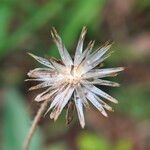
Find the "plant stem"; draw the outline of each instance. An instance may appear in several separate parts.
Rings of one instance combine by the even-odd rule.
[[[48,100],[45,100],[41,105],[41,106],[38,111],[34,119],[29,131],[24,143],[23,148],[23,150],[28,150],[29,148],[30,143],[34,133],[36,129],[38,123],[41,117],[47,106],[48,102]]]

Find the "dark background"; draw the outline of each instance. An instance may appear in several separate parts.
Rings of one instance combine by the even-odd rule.
[[[76,113],[72,123],[69,127],[65,125],[65,110],[55,123],[49,119],[48,115],[40,120],[39,127],[35,135],[31,145],[31,150],[76,150],[146,150],[150,149],[150,71],[150,0],[57,0],[1,0],[0,3],[0,113],[0,145],[2,150],[20,150],[24,139],[33,118],[41,104],[34,102],[34,98],[39,91],[28,92],[28,88],[34,83],[25,83],[26,75],[28,71],[36,67],[42,66],[31,58],[26,52],[31,52],[37,55],[44,56],[52,56],[59,57],[58,52],[50,36],[50,30],[52,26],[55,26],[70,52],[73,54],[76,46],[77,40],[83,26],[87,26],[88,32],[85,42],[86,45],[89,40],[96,40],[96,48],[108,40],[113,40],[115,43],[111,49],[115,51],[110,58],[104,63],[104,67],[127,66],[126,70],[113,80],[121,83],[121,87],[117,88],[111,88],[101,87],[106,91],[119,100],[119,105],[110,104],[115,108],[115,113],[109,113],[109,118],[104,118],[99,112],[94,109],[85,112],[86,120],[86,126],[84,130],[80,128]]]

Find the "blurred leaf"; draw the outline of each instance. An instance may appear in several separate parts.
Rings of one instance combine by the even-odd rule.
[[[138,58],[137,53],[133,53],[131,49],[128,47],[126,46],[128,45],[120,45],[120,43],[114,43],[111,48],[111,51],[115,53],[110,54],[112,55],[107,59],[107,61],[110,65],[111,63],[112,65],[112,61],[114,66],[115,64],[118,65],[119,63],[128,62],[133,62],[133,61],[138,59],[139,61],[139,56]]]
[[[79,149],[80,150],[109,150],[110,148],[110,143],[105,139],[94,134],[90,133],[86,133],[84,131],[84,133],[82,132],[78,138],[77,142]]]
[[[115,150],[132,150],[132,146],[131,141],[127,140],[121,140],[117,142],[115,148]]]
[[[89,29],[93,27],[90,26],[93,26],[93,20],[97,19],[97,17],[100,22],[102,13],[101,13],[104,7],[104,5],[106,1],[104,0],[81,0],[83,1],[79,0],[78,1],[72,9],[66,14],[69,14],[68,18],[69,19],[64,21],[66,21],[63,27],[62,28],[62,34],[60,34],[60,35],[65,43],[66,43],[67,47],[67,48],[71,48],[71,46],[75,43],[77,35],[79,35],[83,26],[87,26]],[[49,53],[51,55],[53,55],[53,51],[50,50]],[[58,51],[55,52],[57,52],[55,55],[55,56],[58,55]],[[50,49],[54,49],[53,47]]]
[[[136,49],[134,49],[130,46],[127,43],[126,45],[124,44],[116,43],[112,45],[111,50],[113,52],[109,58],[108,58],[106,62],[109,63],[110,66],[113,62],[113,65],[116,65],[124,63],[126,64],[130,64],[137,61],[143,63],[143,62],[146,63],[148,62],[149,64],[150,56],[150,55],[146,54],[142,53],[144,54],[136,52]]]
[[[62,10],[63,6],[65,5],[65,1],[68,1],[66,0],[62,2],[57,0],[53,1],[50,1],[48,2],[43,6],[36,12],[27,20],[23,23],[22,24],[22,25],[18,30],[13,33],[8,37],[7,36],[7,40],[5,40],[5,43],[0,43],[0,57],[2,57],[4,56],[14,48],[30,36],[33,32],[34,31],[38,29],[52,18],[57,12]],[[11,46],[11,50],[10,48]]]
[[[30,124],[29,118],[30,118],[29,114],[27,112],[27,107],[24,102],[24,99],[17,90],[13,89],[6,89],[7,92],[5,93],[4,100],[4,128],[3,132],[4,136],[3,143],[4,150],[21,150],[22,148],[23,142],[28,132]],[[31,146],[30,150],[41,150],[42,141],[41,140],[41,135],[38,131],[34,136],[33,138],[30,146]]]
[[[150,5],[150,0],[141,0],[143,1],[139,0],[135,3],[137,3],[137,7],[140,8],[145,9],[143,8],[148,8]]]
[[[123,87],[116,90],[114,96],[115,94],[118,100],[119,98],[119,105],[117,106],[119,111],[128,114],[132,115],[134,117],[141,118],[145,118],[150,117],[150,113],[149,109],[150,103],[149,99],[150,95],[150,87],[142,86],[131,86],[129,87]]]
[[[3,44],[6,39],[6,37],[8,34],[9,25],[12,13],[11,9],[6,5],[2,4],[1,6],[0,4],[0,42]]]
[[[74,42],[76,36],[80,34],[78,33],[84,25],[86,26],[90,25],[88,26],[92,25],[92,21],[94,18],[95,20],[97,16],[100,21],[101,17],[101,14],[103,7],[105,3],[105,0],[93,0],[91,3],[91,0],[82,0],[84,1],[79,1],[78,6],[77,4],[76,8],[72,14],[69,14],[73,16],[71,17],[70,15],[70,18],[63,31],[64,31],[65,34],[63,34],[64,40],[64,41],[69,43],[68,44],[70,47]]]

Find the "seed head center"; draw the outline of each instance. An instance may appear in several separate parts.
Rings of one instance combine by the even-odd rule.
[[[79,83],[81,79],[81,76],[77,69],[75,67],[70,71],[69,72],[66,76],[66,82],[70,83],[71,84],[75,85]]]

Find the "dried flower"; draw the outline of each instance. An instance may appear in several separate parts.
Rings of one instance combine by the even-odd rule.
[[[114,103],[118,103],[118,101],[94,85],[103,85],[107,86],[118,87],[119,85],[118,83],[106,80],[100,78],[116,76],[118,73],[124,69],[123,67],[100,69],[99,70],[98,65],[100,64],[107,58],[110,56],[109,50],[112,45],[108,42],[103,46],[94,51],[92,51],[94,45],[94,41],[89,42],[88,46],[83,50],[83,44],[85,36],[87,31],[85,27],[83,27],[77,46],[75,53],[74,60],[71,57],[64,45],[61,39],[54,28],[52,29],[51,34],[54,41],[59,51],[62,61],[59,61],[53,58],[46,59],[41,57],[36,56],[30,53],[29,54],[40,63],[46,66],[46,68],[38,68],[31,70],[27,75],[33,79],[27,79],[27,81],[37,81],[42,82],[37,85],[30,88],[30,90],[33,90],[41,88],[47,88],[45,91],[36,96],[35,101],[40,102],[48,99],[51,103],[46,113],[48,113],[51,109],[52,111],[50,114],[50,118],[56,120],[62,111],[65,106],[68,106],[67,117],[69,123],[72,118],[70,114],[72,112],[74,104],[76,107],[78,116],[82,129],[85,125],[85,122],[83,110],[83,105],[85,108],[89,107],[89,102],[93,104],[103,115],[107,117],[106,110],[112,111],[112,108],[107,104],[101,98],[105,99]]]

